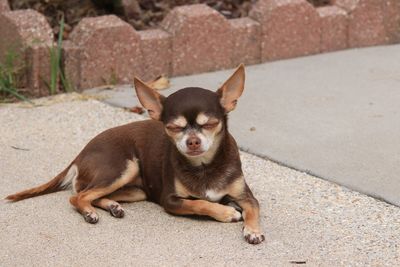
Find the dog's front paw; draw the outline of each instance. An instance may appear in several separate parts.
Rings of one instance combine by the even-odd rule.
[[[265,240],[265,236],[259,231],[252,230],[250,227],[245,226],[243,229],[243,234],[246,241],[251,244],[258,244],[264,241]]]
[[[114,217],[119,218],[123,218],[125,214],[125,213],[122,207],[118,204],[119,205],[114,204],[112,205],[110,205],[109,208],[110,214]]]
[[[216,219],[222,222],[237,222],[241,220],[242,216],[242,214],[234,208],[232,207],[226,207],[226,208],[220,217]]]
[[[86,222],[93,224],[97,223],[99,219],[98,215],[94,212],[86,212],[83,216]]]

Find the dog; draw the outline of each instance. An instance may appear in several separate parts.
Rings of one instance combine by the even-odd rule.
[[[160,204],[168,213],[176,215],[202,215],[211,217],[220,222],[235,222],[244,219],[243,233],[245,240],[251,244],[258,244],[266,240],[259,226],[259,204],[244,179],[238,148],[234,139],[228,131],[227,120],[228,113],[235,109],[238,99],[244,90],[245,74],[244,66],[240,65],[232,75],[216,92],[196,87],[187,87],[165,97],[137,78],[133,80],[139,101],[152,119],[132,123],[106,130],[90,141],[68,167],[46,184],[5,197],[11,202],[62,190],[72,187],[74,193],[69,202],[82,214],[86,222],[95,224],[99,219],[94,206],[109,211],[112,216],[119,218],[124,217],[124,211],[118,202],[133,202],[147,200]],[[225,201],[234,203],[240,208],[221,204]]]

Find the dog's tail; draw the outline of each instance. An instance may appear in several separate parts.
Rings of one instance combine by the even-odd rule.
[[[67,188],[78,175],[78,170],[76,166],[72,164],[48,182],[42,185],[13,194],[6,197],[6,199],[12,202],[16,202],[25,199],[38,196],[55,192],[63,190]]]

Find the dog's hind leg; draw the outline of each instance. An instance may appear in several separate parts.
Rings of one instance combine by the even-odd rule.
[[[137,161],[132,160],[128,160],[127,163],[126,168],[119,177],[112,179],[112,183],[106,186],[97,185],[96,180],[94,180],[92,186],[88,185],[89,189],[85,189],[76,195],[71,197],[70,200],[71,204],[83,215],[85,220],[89,223],[97,223],[99,218],[96,212],[94,207],[92,206],[92,202],[105,196],[117,190],[127,184],[133,182],[136,177],[138,177],[139,171],[139,167]],[[101,204],[105,204],[106,200],[104,201],[97,201]]]
[[[134,187],[125,187],[118,190],[112,193],[107,197],[115,201],[128,202],[134,202],[143,201],[147,199],[146,193],[141,189],[137,187],[133,186]]]
[[[93,205],[97,207],[101,208],[110,212],[110,213],[113,217],[120,218],[124,217],[125,212],[119,203],[106,197],[102,197],[104,198],[97,199],[92,202]]]
[[[146,200],[147,196],[143,190],[134,186],[126,187],[119,189],[103,198],[97,199],[92,202],[94,206],[101,208],[110,212],[111,215],[117,218],[121,218],[124,217],[125,212],[121,205],[116,201],[127,202],[135,202],[142,201]]]

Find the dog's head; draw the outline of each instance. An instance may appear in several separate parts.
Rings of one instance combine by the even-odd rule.
[[[203,163],[209,163],[212,159],[219,146],[222,137],[222,133],[226,130],[226,114],[234,109],[238,99],[242,94],[244,87],[245,75],[244,66],[240,65],[234,73],[216,92],[196,87],[183,88],[167,97],[162,96],[155,90],[151,88],[139,79],[135,79],[135,87],[137,95],[142,105],[147,109],[149,114],[152,119],[159,120],[164,123],[166,133],[170,136],[180,153],[196,165]]]

